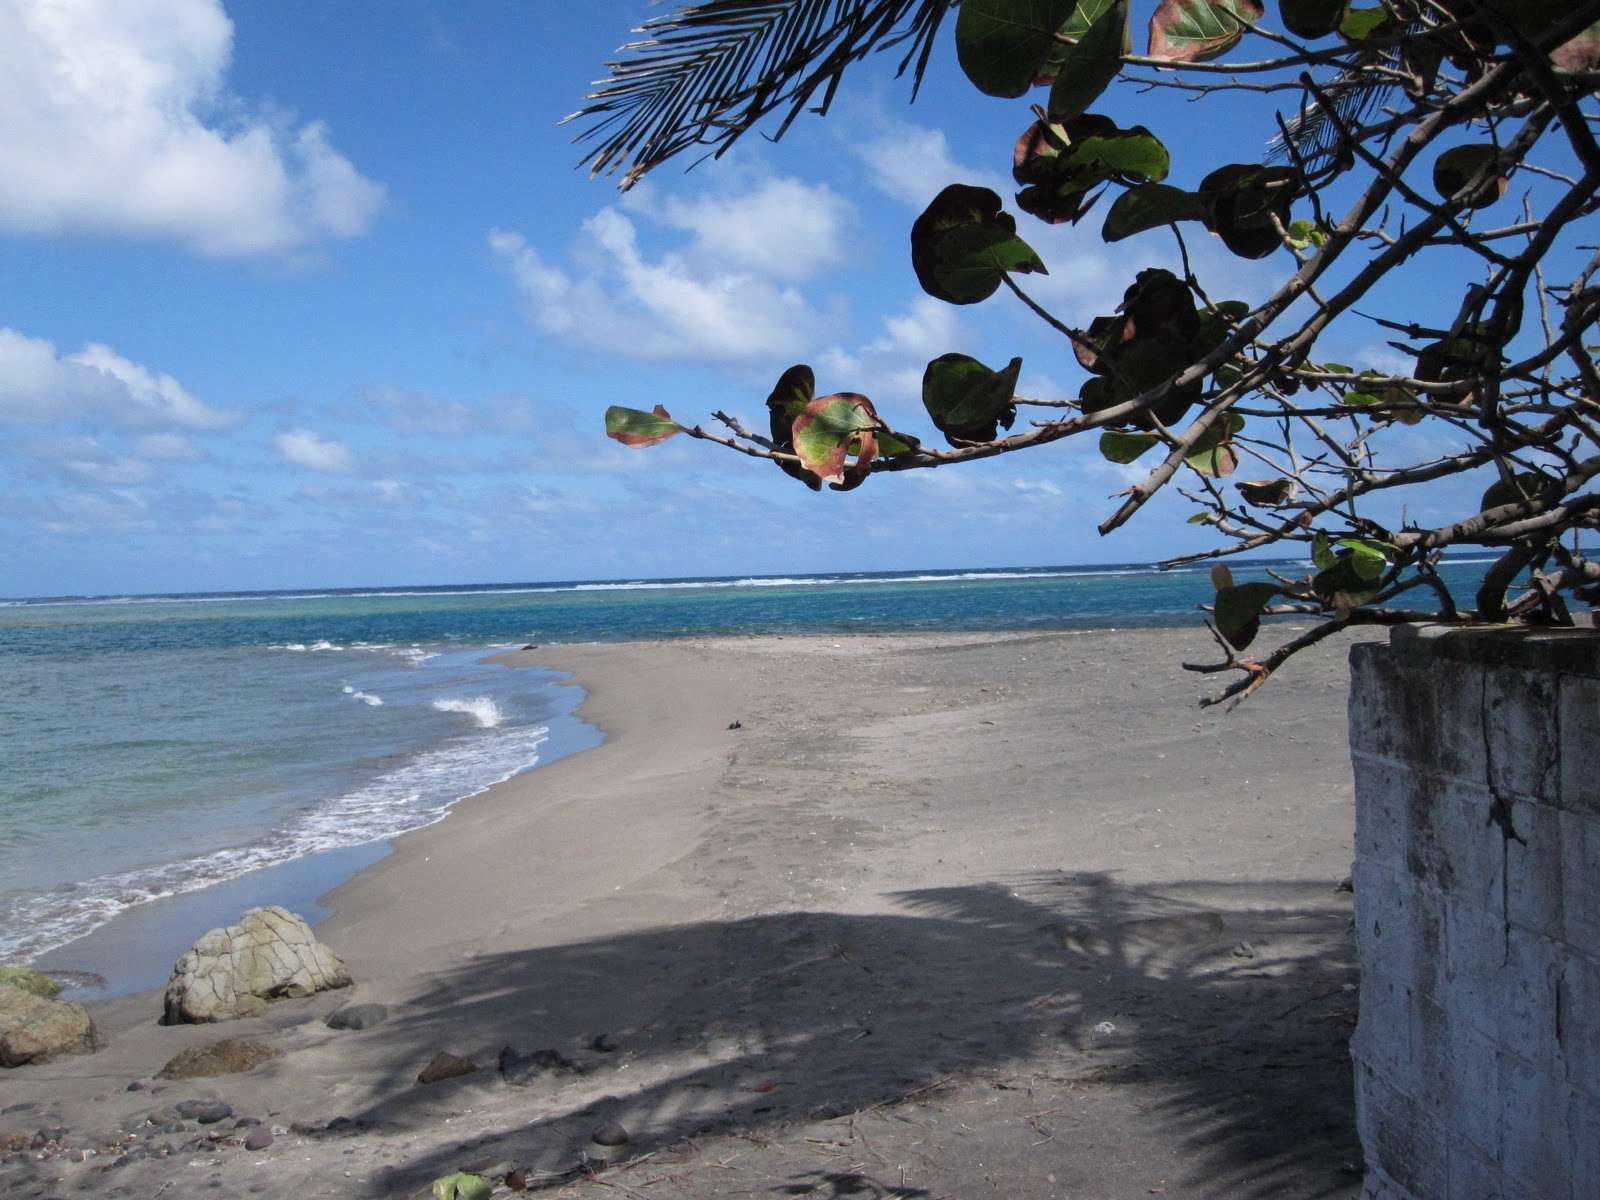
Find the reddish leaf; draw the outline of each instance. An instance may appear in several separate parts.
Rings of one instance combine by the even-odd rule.
[[[618,406],[608,408],[605,419],[608,436],[626,446],[640,448],[655,445],[683,431],[683,427],[672,420],[664,407],[658,404],[650,413]]]
[[[1246,27],[1261,18],[1265,11],[1262,0],[1162,0],[1150,22],[1150,56],[1182,62],[1207,61],[1227,52],[1240,40]]]
[[[837,393],[812,400],[793,422],[792,440],[803,467],[822,480],[840,486],[853,486],[864,479],[866,468],[877,454],[876,430],[881,424],[869,399],[857,393]],[[858,460],[847,474],[846,463],[853,452]]]

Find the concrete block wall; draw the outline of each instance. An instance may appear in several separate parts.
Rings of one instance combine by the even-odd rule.
[[[1359,1129],[1368,1165],[1364,1197],[1374,1200],[1590,1200],[1600,1199],[1600,632],[1401,627],[1389,642],[1353,646],[1349,717],[1356,800],[1355,922],[1362,969],[1360,1019],[1352,1044]]]

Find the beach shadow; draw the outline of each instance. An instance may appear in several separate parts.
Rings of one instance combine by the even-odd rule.
[[[1024,1091],[1066,1097],[1047,1117],[1032,1116],[1017,1154],[1060,1155],[1075,1136],[1115,1153],[1118,1137],[1162,1136],[1190,1194],[1242,1197],[1344,1195],[1356,1149],[1347,1044],[1355,1016],[1355,972],[1347,906],[1326,883],[1249,885],[1201,882],[1132,888],[1101,874],[1052,874],[998,884],[902,892],[896,916],[798,912],[670,928],[464,963],[382,1028],[394,1065],[381,1102],[351,1116],[371,1129],[401,1130],[436,1119],[441,1106],[506,1105],[507,1119],[471,1142],[404,1165],[374,1182],[378,1194],[401,1195],[478,1161],[516,1160],[533,1186],[569,1183],[594,1162],[660,1152],[695,1138],[732,1135],[763,1144],[787,1127],[914,1103],[935,1119],[943,1097],[981,1077],[997,1105]],[[890,1187],[842,1160],[840,1170],[809,1167],[769,1186],[770,1195],[928,1195]],[[502,1046],[524,1055],[549,1048],[569,1062],[514,1088],[493,1069]],[[1123,1110],[1138,1127],[1085,1130],[1070,1103],[1105,1094],[1129,1097]],[[470,1057],[484,1069],[456,1080],[415,1087],[416,1071],[438,1049]],[[624,1127],[628,1144],[609,1152],[590,1137],[607,1123]]]

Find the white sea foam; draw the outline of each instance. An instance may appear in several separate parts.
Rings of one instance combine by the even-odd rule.
[[[543,726],[508,729],[492,737],[457,739],[419,755],[361,787],[313,807],[279,831],[252,845],[225,849],[158,866],[111,873],[77,883],[0,898],[0,930],[13,931],[0,935],[0,961],[25,963],[43,953],[87,934],[130,908],[160,898],[194,891],[270,866],[320,852],[387,840],[442,819],[455,801],[475,795],[536,765],[549,731]]]
[[[282,644],[269,647],[271,649],[299,652],[310,652],[341,651],[346,648],[325,639],[308,644],[304,643],[294,643]]]
[[[347,685],[342,688],[344,693],[371,706],[381,706],[385,703],[382,698],[359,690],[351,686]]]
[[[498,727],[504,720],[504,714],[491,697],[451,698],[433,699],[432,706],[437,711],[470,715],[476,720],[480,728],[487,729]]]

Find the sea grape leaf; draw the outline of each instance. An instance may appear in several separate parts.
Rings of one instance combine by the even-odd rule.
[[[958,13],[955,35],[958,64],[974,86],[986,94],[1004,98],[1021,97],[1048,72],[1048,64],[1059,48],[1055,37],[1069,21],[1076,7],[1074,0],[966,0]]]
[[[1336,32],[1340,27],[1349,7],[1349,0],[1280,0],[1279,6],[1280,18],[1286,30],[1294,36],[1310,39],[1320,38]]]
[[[1084,413],[1093,414],[1127,402],[1156,388],[1192,364],[1191,343],[1200,323],[1188,285],[1168,270],[1155,268],[1141,271],[1126,292],[1118,316],[1096,318],[1082,336],[1073,343],[1080,364],[1102,378],[1087,381],[1079,394]],[[1174,389],[1149,408],[1132,416],[1131,423],[1145,430],[1176,424],[1203,392],[1199,379]]]
[[[489,1200],[493,1191],[493,1187],[488,1180],[478,1175],[465,1172],[459,1172],[433,1181],[432,1192],[436,1200]]]
[[[1504,505],[1517,503],[1538,496],[1553,480],[1542,472],[1524,472],[1516,474],[1511,480],[1500,480],[1486,490],[1480,503],[1480,510],[1484,511]]]
[[[1503,197],[1508,187],[1508,178],[1497,170],[1498,151],[1492,144],[1478,143],[1453,147],[1441,154],[1435,162],[1432,174],[1434,187],[1444,200],[1459,202],[1469,209],[1479,209],[1487,207]]]
[[[1222,420],[1215,422],[1207,428],[1185,460],[1187,464],[1202,475],[1224,479],[1237,469],[1239,457],[1232,443],[1233,437],[1244,429],[1245,422],[1242,416],[1230,413]]]
[[[1163,143],[1142,126],[1119,130],[1104,136],[1091,136],[1076,143],[1068,160],[1081,170],[1101,172],[1111,178],[1158,182],[1166,177],[1170,169],[1170,155]]]
[[[1263,507],[1276,507],[1289,502],[1295,494],[1295,482],[1287,477],[1266,481],[1241,481],[1234,484],[1248,504]]]
[[[1241,38],[1246,27],[1263,17],[1265,10],[1262,0],[1161,0],[1150,22],[1149,56],[1182,62],[1200,62],[1215,58],[1233,48]]]
[[[1054,65],[1055,77],[1048,104],[1048,114],[1052,120],[1064,121],[1084,114],[1120,73],[1122,56],[1131,51],[1130,0],[1110,0],[1099,17],[1090,24]]]
[[[954,183],[942,190],[913,224],[911,235],[912,265],[920,284],[928,294],[952,304],[972,304],[987,298],[998,289],[1007,272],[1047,273],[1044,263],[1027,243],[1016,236],[1015,218],[1002,210],[1000,197],[990,189]]]
[[[656,445],[683,431],[684,427],[673,421],[663,406],[658,404],[651,413],[619,406],[609,406],[605,415],[607,436],[629,447],[640,448]]]
[[[1338,32],[1346,41],[1361,42],[1371,38],[1385,36],[1391,31],[1392,15],[1388,9],[1380,6],[1375,8],[1349,9],[1339,24]]]
[[[1136,433],[1111,429],[1107,429],[1102,432],[1099,443],[1100,452],[1106,460],[1119,464],[1130,464],[1160,442],[1160,438],[1151,433]]]
[[[1124,130],[1103,115],[1087,113],[1063,122],[1037,121],[1016,142],[1013,154],[1013,178],[1025,188],[1016,197],[1019,208],[1049,223],[1077,222],[1090,209],[1098,195],[1094,190],[1112,180],[1130,184],[1164,179],[1170,167],[1170,157],[1164,145],[1141,125]]]
[[[1212,229],[1235,255],[1249,259],[1264,258],[1282,245],[1278,227],[1291,224],[1291,209],[1298,182],[1296,171],[1286,167],[1269,167],[1256,164],[1229,164],[1212,172],[1202,181],[1199,192],[1210,204]]]
[[[922,387],[923,402],[934,424],[952,444],[994,441],[1000,427],[1011,428],[1016,416],[1014,397],[1022,359],[1014,357],[1006,368],[996,372],[978,360],[962,354],[948,353],[930,362],[925,369]]]
[[[1235,649],[1242,650],[1248,647],[1259,631],[1261,613],[1281,591],[1276,585],[1256,582],[1236,585],[1220,586],[1217,591],[1213,615],[1218,631]]]
[[[895,457],[918,452],[922,446],[920,440],[914,436],[885,429],[877,431],[878,457]]]
[[[815,374],[808,365],[800,364],[788,368],[782,375],[767,399],[771,441],[775,450],[785,453],[794,453],[793,424],[815,396]],[[795,462],[779,460],[777,464],[784,473],[804,483],[814,491],[820,491],[823,482],[814,474]]]
[[[1389,563],[1389,550],[1380,543],[1364,539],[1348,538],[1337,540],[1336,546],[1346,548],[1350,551],[1350,560],[1358,577],[1367,581],[1375,580],[1381,577]]]
[[[859,482],[877,452],[875,432],[880,423],[872,404],[865,396],[854,393],[837,393],[813,399],[794,421],[792,435],[795,452],[800,456],[802,466],[823,481],[839,485],[848,483],[846,465],[849,455],[855,453],[858,461],[850,470],[857,472],[855,482]]]
[[[1210,308],[1197,310],[1197,321],[1191,337],[1191,354],[1197,360],[1206,356],[1225,342],[1234,332],[1234,327],[1250,313],[1250,306],[1244,301],[1219,301]]]
[[[1197,194],[1162,183],[1145,183],[1128,189],[1121,194],[1108,211],[1102,230],[1102,239],[1107,242],[1120,241],[1137,233],[1183,221],[1210,222],[1210,204]]]
[[[1337,561],[1337,556],[1332,547],[1332,538],[1325,532],[1319,531],[1314,535],[1312,549],[1312,564],[1320,570],[1326,570],[1334,566]]]

